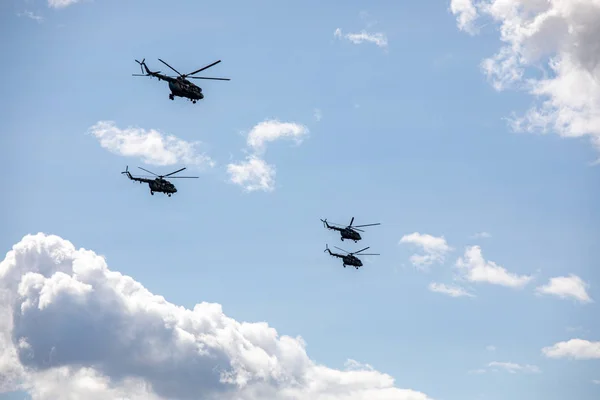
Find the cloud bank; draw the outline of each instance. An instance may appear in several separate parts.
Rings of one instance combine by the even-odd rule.
[[[198,150],[199,142],[188,142],[171,135],[165,135],[154,129],[145,130],[141,128],[131,127],[121,129],[112,121],[100,121],[89,128],[88,132],[96,138],[102,147],[115,154],[128,157],[140,157],[145,164],[163,166],[182,164],[213,167],[215,164],[213,160]]]
[[[478,20],[484,19],[499,26],[500,38],[503,44],[496,54],[481,63],[483,71],[497,90],[512,88],[523,89],[540,101],[523,116],[512,118],[512,126],[516,131],[545,132],[552,130],[563,137],[588,137],[596,149],[600,151],[600,49],[598,42],[600,31],[600,2],[592,0],[451,0],[451,12],[456,16],[459,28],[472,34],[478,33],[480,29],[475,25]]]
[[[130,399],[196,399],[200,393],[203,399],[360,400],[429,400],[429,396],[416,391],[396,388],[392,377],[352,360],[346,370],[335,370],[315,363],[308,357],[302,337],[281,336],[265,323],[238,322],[226,316],[219,304],[202,302],[189,309],[169,303],[163,297],[153,294],[132,278],[110,270],[102,257],[89,250],[75,248],[73,244],[57,236],[41,234],[26,236],[9,251],[0,265],[0,377],[3,391],[20,388],[29,392],[35,400],[66,399],[100,399],[126,397]]]

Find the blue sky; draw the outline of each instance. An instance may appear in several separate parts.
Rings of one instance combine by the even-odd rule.
[[[597,150],[592,143],[600,137],[593,119],[573,112],[576,95],[589,96],[591,115],[600,110],[595,93],[543,89],[556,108],[548,109],[547,122],[572,118],[560,129],[551,123],[546,134],[513,131],[506,118],[524,116],[532,106],[544,103],[514,82],[504,92],[494,89],[497,68],[487,78],[480,63],[501,50],[498,28],[513,21],[514,15],[475,8],[484,21],[475,22],[469,9],[445,2],[303,2],[85,1],[57,8],[44,1],[13,0],[0,4],[1,47],[4,96],[0,99],[4,221],[0,242],[7,252],[27,234],[53,234],[105,257],[109,269],[129,276],[171,303],[191,309],[202,301],[222,304],[224,314],[238,321],[266,322],[281,335],[302,336],[310,360],[341,371],[349,358],[392,376],[398,388],[412,389],[439,400],[564,399],[571,395],[583,400],[600,396],[600,364],[598,308],[599,205]],[[169,165],[144,164],[142,154],[156,157],[156,150],[106,149],[89,129],[100,121],[114,121],[112,134],[131,128],[141,135],[152,130],[188,143],[200,141],[199,150],[216,162],[213,168],[195,166],[180,159]],[[264,120],[297,125],[297,140],[283,137],[268,143],[259,158],[276,170],[270,190],[249,190],[230,181],[227,164],[240,164],[252,151],[246,140],[251,130],[264,139]],[[151,69],[166,72],[158,57],[185,73],[220,59],[204,76],[229,77],[231,82],[199,81],[206,97],[197,104],[178,98],[170,102],[167,83],[130,75],[140,71],[134,60],[144,58]],[[170,199],[120,175],[127,165],[165,174],[184,166],[200,179],[174,181],[180,191]],[[366,231],[360,244],[343,242],[319,223],[321,217],[344,225],[354,216],[357,224],[383,223]],[[323,253],[326,244],[352,251],[367,246],[381,256],[368,258],[362,270],[343,269],[340,261]],[[567,346],[549,355],[541,350],[572,339],[586,340],[587,358]],[[472,296],[454,297],[428,289],[431,283],[460,287]],[[362,32],[387,38],[385,46],[370,42],[355,43],[345,35]],[[548,54],[566,60],[571,53],[538,36],[534,39],[546,44]],[[508,285],[496,265],[515,275],[532,277],[523,285]],[[573,62],[547,79],[579,77]],[[412,265],[412,254],[434,254],[431,266]],[[535,76],[538,67],[550,68],[542,55],[537,63],[519,65]],[[554,281],[543,295],[535,292],[553,278],[574,276],[582,280]],[[533,47],[532,40],[512,36],[505,41]],[[464,255],[478,245],[484,261]],[[0,394],[1,399],[22,398],[22,394]],[[272,122],[275,134],[282,136],[282,127]],[[490,237],[473,237],[485,231]]]

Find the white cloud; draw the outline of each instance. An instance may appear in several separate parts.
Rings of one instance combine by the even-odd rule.
[[[485,232],[479,232],[473,235],[472,238],[476,239],[485,238],[491,238],[491,234],[487,232],[483,231]]]
[[[491,261],[487,261],[483,258],[480,246],[472,246],[465,249],[464,257],[460,257],[456,262],[456,265],[467,280],[473,282],[483,282],[515,288],[521,288],[528,284],[532,278],[531,276],[521,276],[509,272],[504,268]]]
[[[488,345],[486,348],[486,350],[492,352],[496,351],[496,347],[493,345]]]
[[[531,373],[541,373],[539,367],[532,365],[522,365],[514,363],[508,362],[498,362],[494,361],[489,363],[487,367],[494,369],[501,369],[513,374],[518,372]]]
[[[133,127],[121,129],[111,121],[100,121],[89,129],[89,133],[96,137],[102,147],[115,154],[130,157],[140,157],[144,163],[153,165],[164,166],[183,163],[190,165],[213,167],[215,163],[211,158],[198,151],[199,142],[188,142],[171,135],[165,135],[154,129],[147,130]]]
[[[341,38],[345,38],[354,44],[371,43],[376,45],[381,48],[387,48],[388,44],[387,36],[383,33],[379,32],[375,33],[369,33],[364,30],[357,33],[350,33],[343,35],[341,29],[337,28],[334,32],[334,37],[341,39]]]
[[[557,343],[552,346],[546,347],[542,349],[542,353],[547,357],[552,358],[568,358],[580,360],[600,359],[600,342],[591,342],[587,340],[579,339],[572,339],[570,340]]]
[[[590,286],[577,276],[572,274],[571,275],[551,278],[548,284],[540,287],[536,288],[536,292],[540,294],[547,294],[556,296],[560,298],[572,298],[582,303],[589,303],[593,301],[585,289]]]
[[[43,22],[44,18],[30,11],[27,11],[26,9],[26,11],[16,14],[20,17],[26,17],[30,19],[34,20],[39,23]]]
[[[40,234],[26,236],[9,251],[0,265],[1,316],[0,323],[0,375],[5,386],[9,376],[14,388],[16,381],[37,400],[64,399],[99,399],[127,397],[138,399],[194,399],[202,392],[204,399],[280,399],[349,400],[370,399],[429,400],[424,393],[396,388],[392,377],[351,360],[347,370],[336,370],[317,364],[308,357],[302,337],[278,336],[277,331],[265,323],[239,322],[226,316],[218,303],[197,303],[192,310],[177,306],[154,294],[130,277],[108,269],[105,260],[90,250],[78,249],[59,236]]]
[[[71,5],[78,3],[80,0],[48,0],[48,6],[54,8],[64,8]]]
[[[276,171],[274,166],[267,163],[262,157],[266,151],[267,143],[282,139],[292,139],[296,144],[300,144],[308,135],[309,131],[307,127],[300,124],[288,122],[281,122],[277,120],[266,120],[254,126],[248,134],[247,139],[247,146],[251,150],[252,154],[246,158],[246,161],[228,164],[227,171],[230,177],[230,181],[243,187],[248,191],[274,191],[275,177]]]
[[[444,237],[437,237],[427,234],[422,234],[416,232],[403,236],[400,241],[400,244],[408,244],[419,247],[426,254],[415,254],[410,257],[412,264],[418,268],[425,268],[434,263],[443,263],[445,259],[445,255],[453,249],[447,244],[447,243]]]
[[[249,156],[246,161],[238,163],[232,163],[227,165],[227,170],[230,175],[230,180],[234,183],[244,187],[247,191],[251,192],[257,190],[270,191],[274,190],[275,176],[276,172],[274,166],[268,164],[262,159],[256,156]]]
[[[458,286],[452,285],[448,285],[432,282],[428,287],[430,291],[448,295],[452,297],[475,297],[474,295],[468,292],[464,289]]]
[[[536,131],[545,132],[551,129],[563,137],[589,137],[592,144],[600,151],[600,47],[597,40],[600,33],[600,2],[596,0],[579,0],[575,1],[559,0],[451,0],[451,11],[457,16],[459,27],[470,32],[477,31],[473,25],[475,19],[486,17],[499,25],[500,37],[504,44],[494,56],[483,61],[482,68],[496,89],[501,90],[511,87],[521,88],[540,101],[523,116],[513,118],[512,125],[515,130],[532,132]]]
[[[600,380],[592,380],[592,383],[597,384],[599,384],[600,386]]]

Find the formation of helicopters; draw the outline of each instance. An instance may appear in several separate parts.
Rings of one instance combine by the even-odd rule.
[[[219,80],[229,81],[229,78],[198,77],[194,75],[211,67],[221,62],[220,60],[187,74],[182,74],[163,60],[157,59],[162,63],[179,75],[176,77],[161,74],[161,71],[152,71],[146,66],[145,58],[141,61],[135,60],[140,66],[143,74],[131,74],[134,76],[139,76],[156,77],[159,81],[163,80],[167,82],[170,90],[169,99],[173,100],[177,97],[187,98],[194,104],[199,100],[203,100],[204,96],[201,88],[187,79],[194,79]],[[167,194],[168,197],[177,192],[176,186],[164,177],[179,178],[199,178],[190,176],[172,176],[186,169],[185,167],[173,172],[163,175],[158,175],[150,171],[140,167],[140,169],[153,175],[155,178],[139,177],[135,177],[129,172],[128,167],[123,172],[130,180],[148,184],[152,196],[155,192]],[[339,232],[341,241],[348,240],[352,240],[356,243],[362,238],[359,232],[365,232],[359,228],[370,226],[380,225],[380,223],[357,225],[353,226],[354,218],[353,216],[349,225],[345,226],[327,222],[327,219],[321,219],[325,228]],[[333,253],[326,244],[325,252],[328,252],[331,256],[342,259],[343,267],[350,266],[355,267],[357,270],[364,265],[357,256],[374,255],[380,255],[372,253],[361,253],[371,247],[366,247],[353,253],[334,246],[337,249],[346,254]]]
[[[340,238],[343,242],[346,239],[352,240],[356,243],[362,238],[358,231],[364,232],[357,227],[363,227],[379,225],[381,224],[379,223],[359,225],[353,226],[354,218],[353,216],[349,225],[344,227],[338,224],[329,224],[326,219],[321,219],[324,226],[328,229],[340,232]],[[331,256],[342,259],[343,267],[352,266],[357,269],[363,266],[362,262],[356,255],[364,256],[367,255],[380,255],[378,254],[361,253],[371,247],[366,247],[358,251],[353,252],[349,252],[343,249],[333,246],[337,249],[342,251],[347,254],[332,253],[327,244],[324,252],[328,252]]]

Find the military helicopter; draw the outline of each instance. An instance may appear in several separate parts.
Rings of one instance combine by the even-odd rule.
[[[170,198],[172,194],[178,192],[174,185],[170,182],[164,179],[164,177],[167,177],[182,171],[186,169],[185,167],[171,173],[164,175],[158,175],[141,167],[137,167],[156,176],[157,177],[153,179],[149,179],[141,177],[133,177],[129,171],[127,166],[125,171],[120,173],[125,174],[129,177],[128,178],[134,181],[143,182],[148,183],[150,190],[151,195],[154,195],[154,192],[161,192],[167,194]],[[199,177],[181,176],[175,176],[171,178],[197,178]]]
[[[321,219],[325,227],[329,229],[339,231],[341,235],[342,242],[345,239],[354,240],[355,243],[362,239],[360,234],[356,231],[365,232],[360,229],[356,228],[362,227],[380,225],[380,223],[352,226],[354,220],[353,216],[349,225],[345,227],[341,227],[341,225],[335,224],[330,225],[326,220]],[[338,225],[340,226],[331,226],[333,225]]]
[[[145,63],[145,58],[142,61],[134,60],[139,64],[143,74],[131,74],[134,76],[146,76],[155,77],[160,81],[162,80],[167,81],[171,92],[169,95],[169,99],[174,100],[175,96],[186,98],[195,104],[197,100],[200,100],[204,98],[201,88],[191,82],[186,78],[195,79],[220,80],[230,81],[230,78],[220,78],[202,77],[190,76],[209,68],[221,62],[221,59],[215,62],[188,74],[182,74],[180,73],[164,61],[160,59],[158,60],[178,74],[178,77],[171,77],[160,73],[160,71],[150,71]]]
[[[353,266],[357,269],[363,266],[362,261],[354,255],[360,253],[365,250],[371,247],[362,248],[364,249],[351,253],[347,252],[347,251],[340,248],[333,246],[337,249],[349,254],[343,255],[345,254],[339,254],[331,252],[327,244],[324,252],[329,252],[330,255],[338,258],[342,258],[344,269],[348,265]],[[361,255],[380,255],[378,254],[374,254],[362,253]]]

